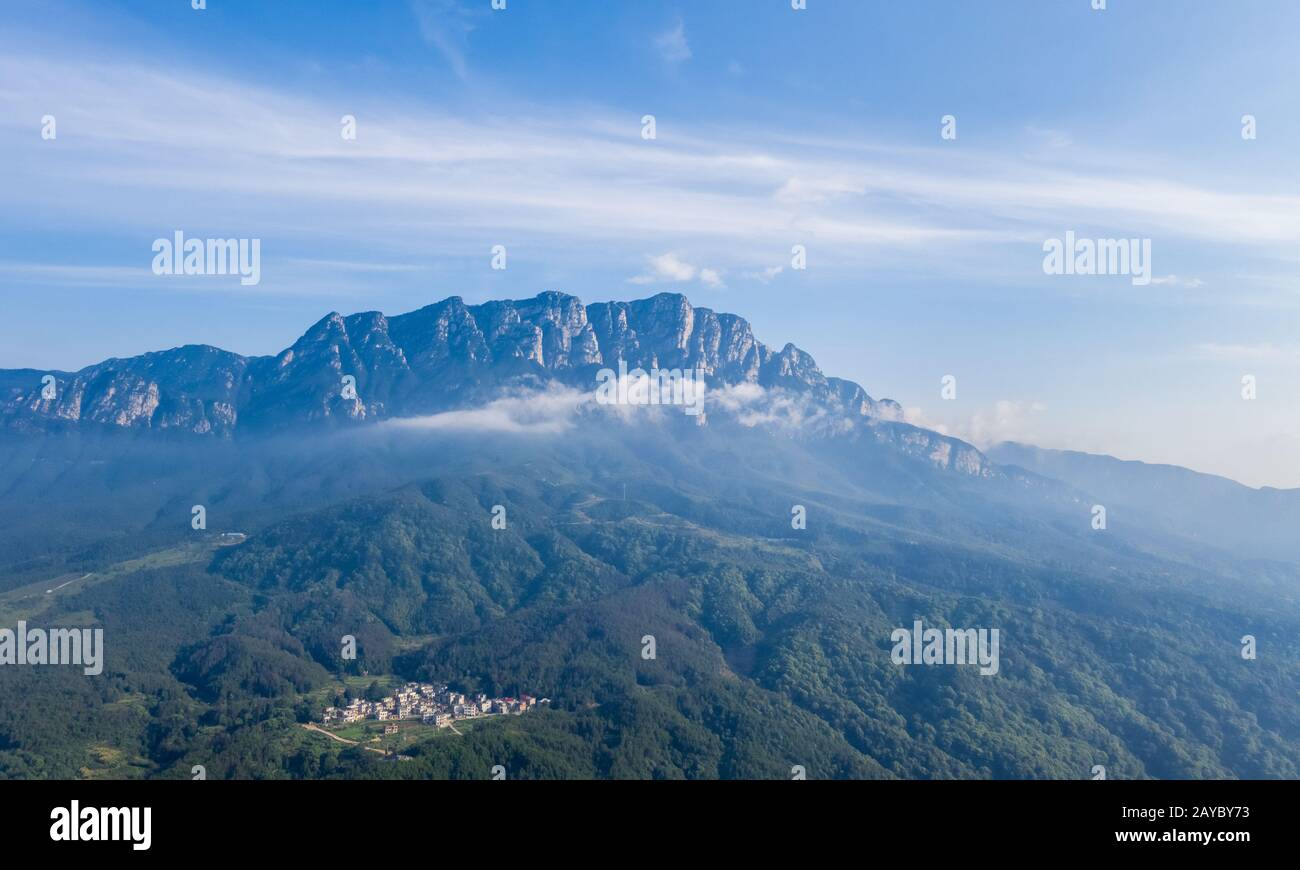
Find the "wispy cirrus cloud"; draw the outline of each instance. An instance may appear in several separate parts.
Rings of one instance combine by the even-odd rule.
[[[1282,346],[1267,342],[1252,344],[1203,343],[1196,346],[1195,351],[1201,357],[1223,361],[1280,364],[1300,364],[1300,345],[1290,345]]]
[[[457,76],[464,81],[469,75],[467,57],[469,36],[476,28],[477,11],[456,0],[410,0],[410,6],[422,39],[440,53]]]
[[[215,227],[221,235],[264,236],[276,232],[311,240],[349,239],[384,260],[480,252],[485,235],[544,247],[553,259],[570,253],[586,262],[597,249],[612,268],[638,269],[647,251],[691,251],[693,260],[708,260],[688,280],[719,287],[727,273],[759,284],[777,277],[794,243],[810,247],[820,268],[856,275],[873,268],[907,269],[915,275],[998,274],[1026,283],[1040,280],[1040,242],[1067,227],[1101,226],[1114,233],[1206,242],[1264,256],[1284,257],[1300,239],[1300,196],[1209,187],[1145,174],[1016,159],[974,150],[883,147],[825,137],[797,141],[727,129],[685,129],[650,143],[640,139],[637,113],[555,112],[532,106],[475,118],[371,103],[367,111],[221,77],[132,63],[37,56],[10,45],[0,58],[0,141],[6,149],[6,208],[45,214],[67,232],[133,232],[148,240],[182,225]],[[439,20],[427,38],[446,42],[453,63],[474,23],[459,13],[443,19],[432,0],[412,6]],[[29,120],[52,110],[61,114],[59,141],[41,142]],[[352,142],[339,136],[339,117],[358,111],[358,136]],[[68,158],[56,164],[44,159],[55,147]],[[662,275],[654,265],[636,277],[655,280]],[[1196,281],[1169,276],[1169,283],[1194,287]]]
[[[668,68],[675,70],[693,57],[685,31],[685,25],[683,20],[679,18],[673,26],[656,36],[654,40],[655,48],[661,60]]]
[[[1192,289],[1197,289],[1204,286],[1204,281],[1198,278],[1186,278],[1176,275],[1171,274],[1169,275],[1152,277],[1150,283],[1153,285],[1159,285]]]

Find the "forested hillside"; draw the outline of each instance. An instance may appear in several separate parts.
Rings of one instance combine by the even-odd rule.
[[[1271,592],[1296,580],[1279,567],[1271,577],[1233,576],[1142,533],[1097,534],[1064,490],[1029,510],[1015,485],[986,489],[859,446],[854,467],[842,463],[842,445],[776,444],[751,432],[696,436],[623,430],[620,440],[482,441],[474,468],[445,458],[456,442],[442,439],[403,454],[412,481],[267,519],[233,547],[177,524],[171,541],[140,558],[114,561],[55,595],[20,586],[0,597],[7,619],[38,613],[46,623],[96,621],[106,632],[107,662],[102,680],[57,668],[0,670],[0,770],[5,776],[185,776],[202,764],[210,777],[486,777],[499,764],[513,777],[787,777],[799,765],[812,777],[1087,778],[1100,763],[1111,777],[1297,777],[1300,773],[1296,608]],[[375,683],[405,679],[447,682],[466,692],[549,697],[550,708],[412,742],[397,760],[305,730],[324,708]],[[891,631],[919,619],[935,627],[983,626],[1001,630],[1001,666],[993,677],[965,667],[904,667],[891,662]],[[1258,659],[1241,658],[1240,637],[1258,637]],[[341,658],[342,637],[357,638],[357,659]],[[792,527],[791,507],[806,509],[807,528]],[[979,491],[985,510],[968,509]],[[506,527],[492,527],[498,506]]]

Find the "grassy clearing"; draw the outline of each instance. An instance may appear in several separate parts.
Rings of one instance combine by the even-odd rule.
[[[207,562],[215,546],[209,543],[195,543],[176,546],[111,565],[95,572],[66,573],[46,580],[36,581],[0,594],[0,625],[12,625],[19,620],[33,621],[52,606],[60,598],[75,594],[84,589],[109,581],[126,578],[139,571]]]

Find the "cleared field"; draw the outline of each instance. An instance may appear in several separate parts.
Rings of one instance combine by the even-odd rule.
[[[207,562],[215,548],[213,544],[205,542],[178,546],[154,552],[145,556],[110,565],[98,571],[66,573],[52,578],[38,581],[0,593],[0,625],[12,625],[19,620],[31,621],[47,610],[59,597],[74,594],[84,589],[117,579],[123,579],[138,571]]]

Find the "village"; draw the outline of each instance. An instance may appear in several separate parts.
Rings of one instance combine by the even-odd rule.
[[[507,697],[491,698],[484,694],[471,696],[450,690],[448,686],[410,682],[386,697],[375,701],[356,699],[345,707],[330,707],[325,709],[323,722],[325,726],[350,724],[366,720],[393,721],[412,720],[439,727],[452,727],[456,720],[469,719],[491,715],[519,715],[540,705],[550,705],[550,698],[539,699],[523,693],[520,698]]]

